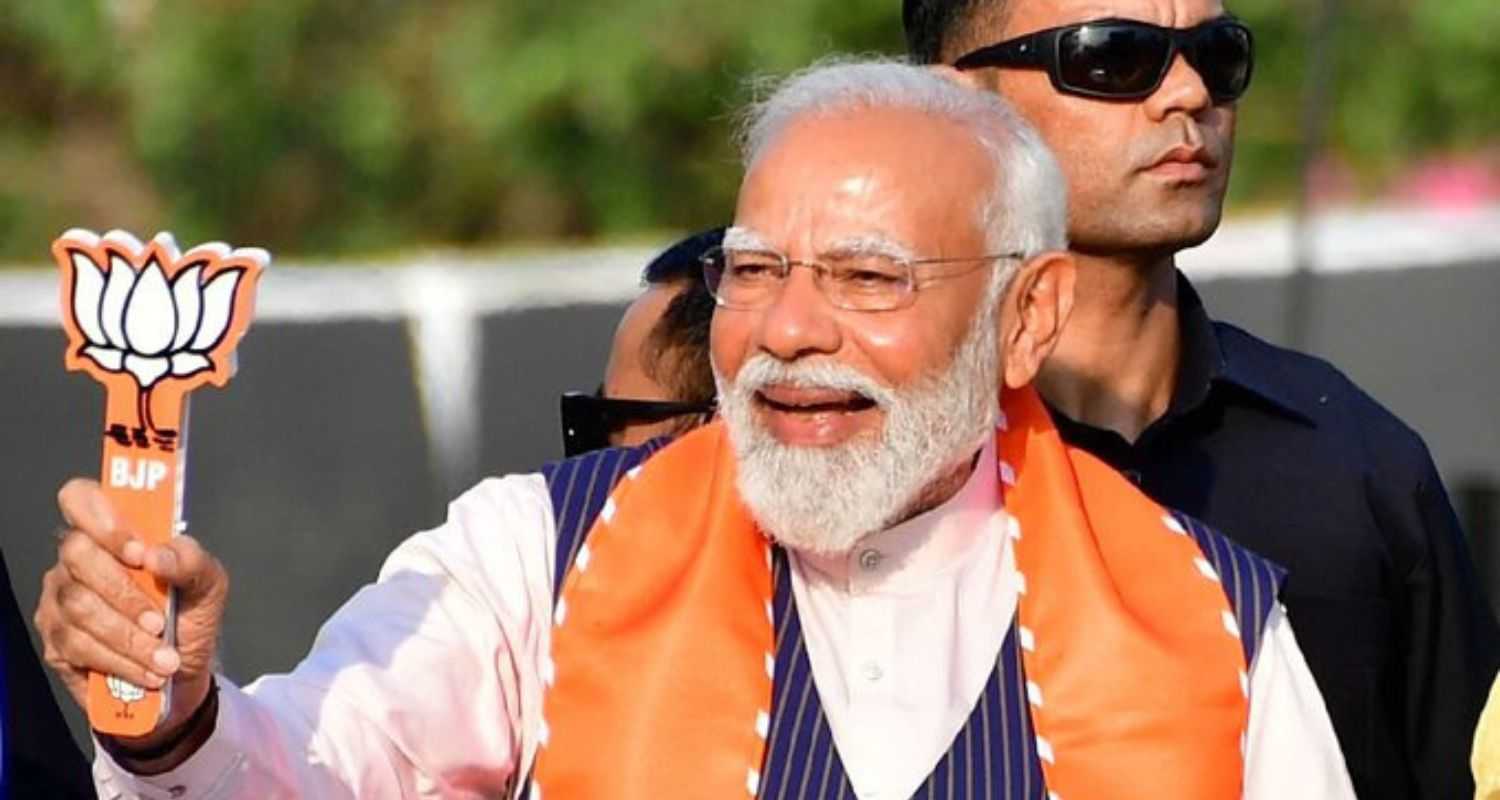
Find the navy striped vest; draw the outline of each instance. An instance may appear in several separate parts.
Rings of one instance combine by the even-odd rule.
[[[791,586],[787,556],[781,548],[774,548],[773,568],[776,657],[770,727],[758,795],[763,800],[830,800],[856,797],[837,751],[816,690]],[[1026,699],[1024,668],[1011,620],[996,622],[1010,626],[991,677],[963,729],[914,798],[1003,798],[1007,800],[1044,800],[1047,796]],[[640,447],[603,449],[542,467],[549,490],[557,528],[554,597],[560,590],[579,548],[617,481],[669,442],[660,438]],[[1187,516],[1173,513],[1217,571],[1238,619],[1247,664],[1253,662],[1266,617],[1274,604],[1285,572]]]

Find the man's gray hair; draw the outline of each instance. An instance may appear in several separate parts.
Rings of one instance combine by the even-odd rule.
[[[749,106],[741,122],[740,137],[744,169],[749,170],[773,141],[793,122],[811,115],[829,116],[867,109],[906,109],[957,122],[969,129],[993,160],[995,187],[978,212],[991,254],[1018,251],[1028,256],[1066,248],[1066,182],[1054,158],[1037,133],[996,94],[964,86],[932,70],[893,59],[825,60],[783,80],[766,98]]]

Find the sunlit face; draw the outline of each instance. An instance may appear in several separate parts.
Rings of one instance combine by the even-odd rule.
[[[1074,249],[1081,252],[1166,254],[1203,242],[1217,228],[1230,171],[1236,111],[1234,104],[1214,105],[1197,74],[1179,54],[1160,88],[1149,98],[1138,101],[1103,101],[1058,93],[1044,71],[1025,69],[983,69],[975,77],[1006,97],[1039,131],[1058,158],[1069,183],[1069,235]],[[1103,18],[1136,19],[1167,27],[1185,28],[1225,15],[1220,0],[1012,0],[1006,18],[969,45],[979,46],[1054,27]]]
[[[823,551],[845,551],[861,537],[890,523],[954,462],[970,455],[992,423],[998,388],[997,314],[991,284],[992,265],[925,286],[908,308],[866,313],[837,309],[819,292],[811,269],[794,268],[778,298],[759,310],[718,309],[714,315],[711,346],[723,413],[739,458],[741,495],[767,531],[790,546]],[[796,121],[772,143],[746,175],[728,245],[740,238],[804,261],[859,245],[900,249],[915,257],[953,258],[983,255],[987,244],[978,213],[991,187],[993,168],[983,149],[962,126],[909,111],[868,110]]]

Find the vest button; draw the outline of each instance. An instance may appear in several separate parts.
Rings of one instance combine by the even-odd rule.
[[[880,551],[873,549],[866,549],[861,552],[859,556],[859,563],[862,568],[868,571],[872,571],[879,567],[883,560],[884,556]]]

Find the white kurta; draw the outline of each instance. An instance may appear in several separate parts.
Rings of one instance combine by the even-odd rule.
[[[362,589],[324,625],[309,656],[290,674],[263,677],[242,691],[222,677],[217,728],[203,748],[175,771],[147,778],[130,775],[98,748],[94,771],[100,798],[198,799],[495,797],[528,768],[541,726],[541,676],[550,642],[555,526],[545,483],[538,474],[487,480],[452,503],[446,524],[414,536],[392,552],[376,583]],[[925,780],[968,717],[990,675],[1016,606],[1019,586],[998,494],[992,451],[987,449],[967,486],[947,504],[867,540],[843,559],[792,555],[792,581],[814,677],[841,758],[860,800],[906,798]],[[1354,798],[1328,715],[1282,609],[1273,610],[1250,674],[1251,711],[1246,753],[1245,799]]]

